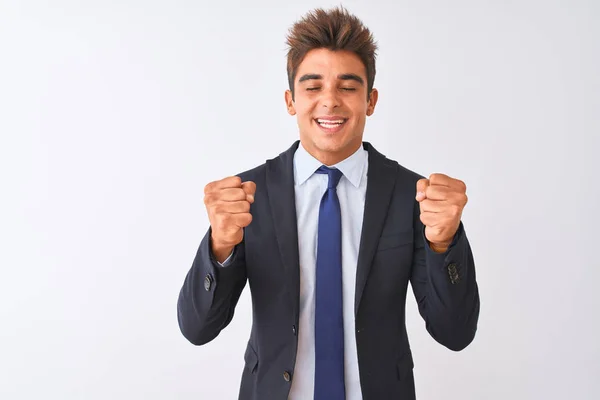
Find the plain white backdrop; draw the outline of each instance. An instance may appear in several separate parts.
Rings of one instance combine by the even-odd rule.
[[[364,138],[387,156],[424,175],[440,171],[467,182],[469,199],[463,220],[474,251],[482,304],[478,335],[470,347],[455,354],[429,338],[411,294],[407,307],[418,399],[600,399],[600,257],[598,252],[600,148],[600,5],[596,0],[565,1],[296,1],[21,1],[0,1],[0,399],[235,399],[252,317],[247,286],[230,326],[210,344],[195,348],[178,332],[176,298],[208,223],[203,203],[203,187],[210,181],[246,170],[280,154],[297,138],[296,121],[285,112],[285,34],[292,23],[313,7],[343,4],[370,26],[380,46],[375,84],[381,94],[375,114],[368,120]]]

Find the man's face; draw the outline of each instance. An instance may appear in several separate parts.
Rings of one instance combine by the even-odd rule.
[[[307,151],[326,165],[332,165],[350,156],[361,146],[366,117],[372,115],[377,99],[377,92],[374,88],[368,97],[366,68],[358,56],[348,51],[333,51],[326,49],[316,49],[308,52],[299,66],[294,83],[295,97],[293,101],[290,89],[286,91],[285,96],[288,113],[297,116],[300,139]]]

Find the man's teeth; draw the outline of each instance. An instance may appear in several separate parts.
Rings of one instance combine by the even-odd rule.
[[[342,124],[346,121],[342,120],[325,120],[317,119],[317,122],[321,125],[327,127],[334,127]]]

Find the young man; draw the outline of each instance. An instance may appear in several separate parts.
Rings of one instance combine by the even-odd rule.
[[[312,11],[290,29],[288,63],[289,90],[284,94],[289,114],[297,117],[300,140],[276,157],[251,170],[206,185],[204,202],[211,222],[178,297],[178,319],[182,334],[196,346],[211,342],[230,322],[240,295],[248,280],[253,304],[253,324],[245,355],[239,398],[248,400],[307,399],[415,399],[412,356],[405,326],[405,306],[408,283],[412,285],[421,314],[433,339],[456,352],[468,346],[475,336],[479,312],[479,298],[472,253],[460,217],[467,200],[465,183],[442,174],[433,174],[427,179],[383,156],[362,138],[366,117],[372,115],[379,95],[374,87],[376,46],[368,28],[342,8]]]

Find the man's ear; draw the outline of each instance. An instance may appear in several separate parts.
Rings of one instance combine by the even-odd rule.
[[[292,98],[292,93],[288,88],[285,93],[285,100],[288,113],[292,116],[296,114],[296,111],[294,105],[294,101]]]
[[[369,96],[367,111],[367,116],[371,116],[374,112],[375,107],[378,99],[378,93],[377,89],[373,88]]]

